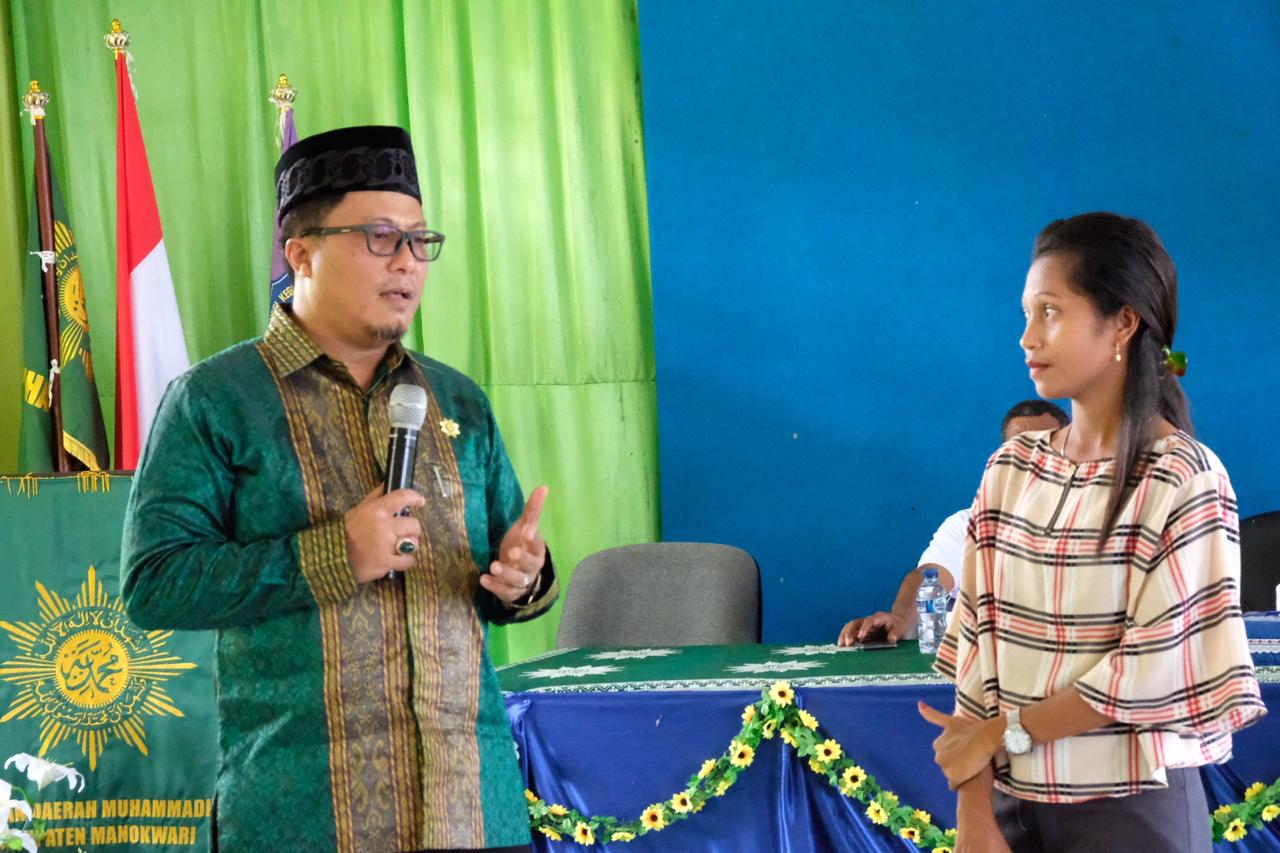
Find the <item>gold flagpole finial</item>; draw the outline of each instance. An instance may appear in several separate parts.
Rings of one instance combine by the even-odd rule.
[[[50,94],[41,90],[38,81],[32,80],[29,85],[29,90],[21,99],[24,106],[24,112],[30,113],[32,124],[43,119],[45,114],[45,108],[50,98]]]
[[[122,28],[121,22],[117,19],[113,19],[111,23],[111,29],[109,33],[104,36],[104,41],[107,47],[113,50],[113,58],[118,58],[123,51],[128,47],[130,40],[130,34]]]
[[[278,78],[277,85],[269,91],[269,100],[282,113],[287,112],[293,108],[292,106],[297,94],[297,89],[289,84],[288,75],[281,73]]]

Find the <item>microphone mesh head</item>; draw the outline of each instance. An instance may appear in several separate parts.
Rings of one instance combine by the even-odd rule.
[[[427,414],[428,403],[427,394],[423,387],[410,383],[403,383],[396,386],[391,393],[389,403],[390,428],[395,428],[420,430]]]

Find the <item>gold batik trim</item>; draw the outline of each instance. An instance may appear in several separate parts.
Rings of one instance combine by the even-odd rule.
[[[421,847],[422,803],[420,793],[417,725],[412,708],[411,669],[412,650],[408,640],[409,633],[403,577],[423,569],[421,549],[415,556],[415,566],[398,580],[376,584],[382,618],[382,658],[384,705],[388,713],[388,729],[387,774],[393,789],[408,796],[408,801],[397,798],[394,804],[398,849],[408,850]],[[366,423],[364,413],[358,413],[361,426],[370,435],[388,435],[390,428],[388,411],[381,398],[369,413],[370,422]],[[372,443],[373,459],[361,459],[361,472],[371,483],[382,480],[372,462],[385,468],[386,446]],[[388,379],[387,398],[393,381]]]
[[[386,616],[383,620],[383,639],[384,702],[389,711],[389,735],[388,774],[394,790],[409,793],[412,797],[411,803],[396,801],[397,848],[405,850],[419,847],[421,828],[421,800],[418,794],[418,746],[412,709],[402,698],[411,695],[410,670],[407,660],[396,660],[392,655],[397,648],[407,657],[409,653],[406,641],[408,632],[402,583],[380,583],[380,603]]]
[[[303,566],[318,569],[308,579],[318,603],[324,653],[324,694],[337,847],[342,850],[387,846],[399,850],[417,848],[421,822],[416,727],[409,701],[410,664],[403,594],[399,584],[387,580],[357,585],[349,567],[343,520],[322,521],[337,511],[358,502],[381,481],[376,463],[379,447],[372,435],[386,436],[386,401],[390,388],[375,390],[368,405],[373,421],[383,418],[382,428],[369,433],[365,417],[365,400],[341,365],[330,362],[283,307],[276,305],[262,344],[285,400],[293,439],[302,467],[312,529],[299,537]],[[386,364],[394,369],[406,356],[398,344],[389,350]],[[328,564],[334,571],[318,570]]]
[[[355,592],[357,584],[351,572],[346,547],[345,525],[342,518],[317,525],[298,534],[298,542],[300,562],[304,576],[318,604],[332,604],[351,597]]]
[[[341,658],[338,648],[337,614],[335,608],[321,605],[318,610],[323,646],[323,688],[330,745],[328,752],[336,846],[339,851],[356,851],[356,844],[351,820],[350,785],[343,750],[333,748],[336,735],[343,735],[334,722],[343,720],[341,685]],[[323,490],[320,486],[319,468],[309,437],[305,416],[298,398],[280,377],[265,341],[259,348],[275,382],[285,409],[293,446],[299,463],[310,518],[315,524],[318,513],[322,513]],[[313,565],[308,562],[314,555],[310,548],[305,551],[300,547],[300,565],[305,576]],[[314,594],[317,587],[307,577]],[[299,536],[300,546],[304,544]]]
[[[342,739],[348,774],[354,778],[356,761],[364,772],[359,781],[366,806],[351,813],[352,823],[359,823],[376,806],[390,811],[394,828],[396,850],[418,848],[420,816],[418,811],[416,746],[412,713],[404,697],[409,696],[409,651],[406,645],[407,627],[401,581],[387,580],[364,585],[364,598],[343,602],[336,611],[340,618],[338,627],[340,642],[348,632],[352,642],[370,639],[358,633],[357,621],[363,622],[372,615],[379,621],[380,676],[387,743],[385,755],[365,750],[359,752],[349,747],[352,739],[362,737],[361,725],[344,715],[341,719],[347,728]],[[354,393],[338,393],[330,410],[336,409],[344,446],[351,448],[369,447],[370,453],[352,452],[351,457],[362,493],[354,498],[361,499],[382,480],[376,465],[378,450],[370,435],[388,435],[386,399],[390,395],[387,387],[369,403],[373,424],[366,422],[365,402]],[[392,795],[382,802],[370,803],[369,773],[381,759],[390,766],[375,770],[390,785]],[[351,684],[369,673],[351,673],[339,686],[339,690],[360,689]],[[376,613],[361,612],[371,604]]]
[[[478,578],[465,527],[465,497],[453,449],[436,430],[423,430],[416,478],[429,503],[414,512],[423,528],[422,546],[402,580],[354,584],[355,594],[326,604],[337,591],[318,576],[315,586],[324,654],[324,692],[336,841],[338,850],[438,847],[482,847],[485,841],[476,731],[484,646],[483,630],[473,602]],[[284,401],[313,525],[322,526],[336,510],[361,499],[382,480],[377,468],[385,448],[376,442],[387,433],[386,399],[396,381],[415,381],[428,389],[430,424],[440,419],[439,406],[417,365],[402,353],[389,353],[387,381],[366,402],[341,368],[311,363],[322,357],[286,312],[273,311],[272,326],[261,345]],[[345,531],[341,539],[316,533],[299,544],[305,566],[320,566],[326,556],[345,556]],[[449,498],[440,497],[435,470],[447,478],[453,490]]]
[[[420,514],[424,532],[426,570],[406,574],[406,602],[415,663],[413,700],[419,720],[419,736],[422,746],[422,788],[424,844],[428,847],[481,847],[485,844],[478,743],[475,728],[478,715],[484,635],[473,604],[478,577],[465,524],[465,494],[452,442],[438,430],[423,429],[416,473],[428,502]],[[435,424],[443,417],[437,399],[424,376],[421,383],[428,393],[428,424]],[[453,487],[452,497],[441,496],[429,465],[440,464],[445,481]],[[440,711],[452,705],[458,713],[444,717]],[[422,370],[413,362],[414,371],[421,377]]]
[[[286,376],[305,366],[323,354],[296,324],[289,313],[279,304],[272,309],[267,330],[260,349],[270,356],[273,373],[280,377]]]

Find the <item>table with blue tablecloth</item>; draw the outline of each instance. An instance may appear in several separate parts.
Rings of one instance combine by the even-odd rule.
[[[905,802],[930,813],[937,825],[954,826],[954,797],[933,762],[931,742],[938,731],[918,717],[917,700],[950,711],[953,687],[930,671],[931,659],[909,642],[892,650],[850,650],[827,645],[704,646],[644,649],[577,649],[558,652],[498,670],[527,786],[547,802],[566,804],[586,814],[635,819],[646,807],[682,791],[704,760],[721,755],[742,726],[741,713],[774,681],[788,681],[795,689],[797,705],[809,711],[858,764]],[[710,800],[700,813],[627,843],[600,840],[602,849],[738,851],[917,850],[915,846],[870,823],[859,801],[842,796],[778,738],[760,743],[752,763],[725,796]],[[1280,778],[1280,712],[1275,711],[1236,736],[1233,761],[1202,770],[1210,805],[1241,800],[1249,783]],[[1280,709],[1280,616],[1272,614],[1247,620],[1264,699],[1270,709]],[[1280,835],[1267,828],[1219,850],[1280,851]],[[535,850],[558,849],[573,842],[555,843],[536,835]]]

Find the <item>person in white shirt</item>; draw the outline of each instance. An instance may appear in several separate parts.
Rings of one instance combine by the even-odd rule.
[[[837,646],[851,646],[871,640],[884,640],[891,643],[901,639],[913,639],[918,635],[915,599],[926,568],[937,568],[940,582],[950,597],[954,595],[955,585],[953,570],[958,572],[962,559],[970,512],[967,507],[947,517],[935,532],[928,546],[918,561],[918,565],[904,576],[890,611],[880,611],[848,621],[840,633],[837,642]],[[1038,398],[1017,403],[1004,416],[1001,426],[1002,441],[1006,441],[1024,432],[1057,429],[1069,423],[1068,414],[1054,404]]]

